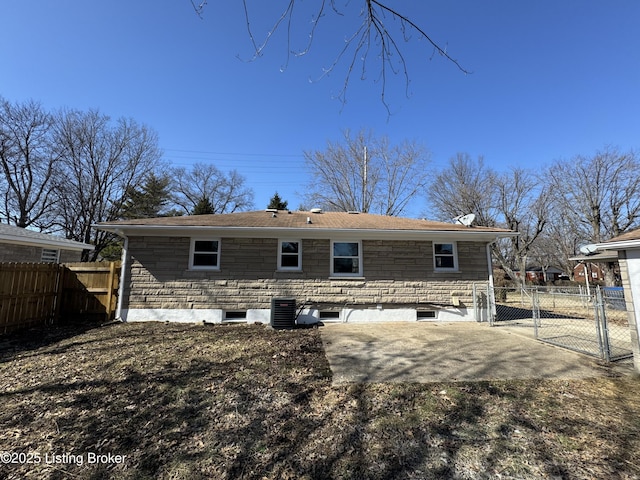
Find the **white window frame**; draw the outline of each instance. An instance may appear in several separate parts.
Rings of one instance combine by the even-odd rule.
[[[302,271],[302,241],[299,239],[279,239],[278,243],[277,262],[277,271]],[[283,254],[282,247],[284,243],[298,243],[298,250],[297,255],[298,259],[298,266],[295,267],[285,266],[282,265],[282,260]],[[284,253],[284,256],[293,256],[297,254],[294,254],[288,253]]]
[[[215,271],[220,270],[220,261],[221,243],[220,238],[200,237],[193,237],[190,242],[189,263],[189,270],[210,270]],[[194,265],[194,258],[195,254],[205,254],[216,255],[216,265]],[[217,247],[218,247],[216,252],[200,251],[196,251],[196,242],[200,242],[202,241],[208,241],[217,242]]]
[[[459,269],[458,257],[457,248],[457,243],[454,241],[434,241],[432,249],[433,253],[433,259],[434,271],[441,272],[457,272]],[[437,256],[446,257],[453,257],[453,267],[437,267]],[[444,254],[436,254],[436,245],[452,245],[452,255]]]
[[[330,245],[330,275],[333,277],[363,277],[363,263],[362,259],[363,255],[362,248],[362,240],[331,240]],[[335,272],[334,269],[334,258],[357,258],[358,262],[358,272],[353,273]],[[334,256],[334,245],[337,243],[356,243],[358,246],[358,256],[354,257],[338,256],[339,257]]]
[[[60,253],[60,249],[46,248],[42,248],[41,255],[41,263],[59,263]],[[45,252],[48,252],[48,255],[45,255]]]

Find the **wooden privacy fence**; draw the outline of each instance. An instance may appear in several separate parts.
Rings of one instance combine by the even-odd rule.
[[[95,262],[93,263],[54,264],[44,263],[0,263],[0,334],[28,327],[50,325],[59,321],[64,323],[89,317],[96,317],[106,321],[113,318],[116,309],[120,262]]]

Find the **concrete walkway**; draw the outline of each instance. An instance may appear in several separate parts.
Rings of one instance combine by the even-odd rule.
[[[472,322],[450,323],[425,322],[349,324],[331,323],[320,327],[321,337],[333,375],[333,384],[355,382],[414,382],[418,383],[507,379],[556,378],[565,379],[587,378],[614,374],[614,369],[599,365],[597,359],[543,343],[514,331]],[[632,370],[616,367],[615,374],[631,374]]]

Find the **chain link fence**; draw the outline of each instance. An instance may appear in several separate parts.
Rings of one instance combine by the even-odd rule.
[[[614,361],[632,356],[631,339],[623,291],[619,288],[550,287],[526,287],[520,288],[494,287],[489,299],[495,299],[495,304],[490,306],[491,313],[489,319],[491,326],[504,326],[533,328],[535,338],[558,346],[601,358],[606,361]]]

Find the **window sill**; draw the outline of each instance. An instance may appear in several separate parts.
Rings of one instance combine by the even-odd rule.
[[[294,270],[282,269],[279,269],[275,270],[275,273],[289,273],[298,274],[302,274],[304,273],[303,270]]]
[[[359,280],[361,281],[367,279],[363,276],[334,276],[336,275],[328,277],[329,280]]]
[[[446,273],[457,274],[462,272],[458,269],[435,269],[434,272],[434,274],[441,274]]]

